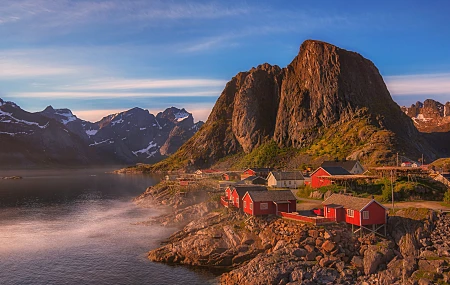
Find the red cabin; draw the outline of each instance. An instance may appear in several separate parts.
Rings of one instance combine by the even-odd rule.
[[[322,203],[324,206],[324,217],[337,222],[346,222],[346,223],[358,226],[381,225],[387,223],[387,209],[381,204],[374,199],[362,198],[339,194],[333,194]]]
[[[243,200],[243,209],[245,213],[255,216],[272,214],[277,216],[281,212],[285,212],[290,213],[296,211],[296,198],[290,190],[274,190],[272,191],[249,191],[244,195]]]
[[[313,188],[317,188],[330,185],[333,184],[331,180],[325,178],[325,177],[329,177],[337,175],[351,175],[348,171],[341,167],[320,167],[314,171],[311,175],[311,187]]]
[[[230,201],[231,199],[231,205],[232,205],[237,208],[243,208],[243,205],[242,200],[245,194],[249,191],[267,191],[267,188],[262,186],[256,186],[242,185],[238,185],[234,187],[231,193]]]

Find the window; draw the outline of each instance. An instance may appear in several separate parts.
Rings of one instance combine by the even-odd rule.
[[[354,210],[350,209],[347,209],[347,215],[350,217],[354,217]]]
[[[293,181],[289,181],[289,185],[291,185],[291,182]]]
[[[254,203],[250,202],[250,209],[253,210],[253,204]]]
[[[327,208],[327,213],[330,213],[330,208]]]
[[[243,202],[243,207],[246,208],[246,201]]]
[[[363,219],[369,219],[369,211],[363,211]]]
[[[268,203],[260,203],[260,210],[267,210],[268,208]]]

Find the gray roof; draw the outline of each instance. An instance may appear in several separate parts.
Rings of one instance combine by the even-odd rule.
[[[355,197],[346,195],[338,194],[333,194],[328,198],[321,203],[324,205],[333,205],[334,208],[337,205],[342,205],[344,208],[349,209],[360,211],[368,204],[372,201],[372,199],[366,198]]]
[[[442,174],[443,177],[447,179],[450,179],[450,174]]]
[[[253,202],[275,201],[279,201],[296,200],[296,198],[290,190],[272,190],[268,191],[247,191],[250,196]]]
[[[322,166],[323,169],[331,175],[352,175],[347,170],[341,167],[324,167]]]
[[[240,198],[242,198],[247,191],[257,191],[255,192],[264,191],[269,191],[266,189],[268,188],[264,186],[248,185],[237,185],[233,187],[235,188]]]
[[[299,171],[273,171],[270,173],[272,173],[276,180],[280,181],[281,180],[304,180],[304,178],[301,172]]]
[[[266,180],[266,179],[260,176],[250,176],[242,180],[247,181],[252,181],[256,179],[259,179]]]
[[[341,167],[350,172],[358,161],[356,160],[346,160],[344,161],[324,161],[321,166],[324,167]]]

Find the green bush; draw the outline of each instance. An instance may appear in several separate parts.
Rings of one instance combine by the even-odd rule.
[[[448,191],[444,194],[444,198],[443,201],[448,204],[450,204],[450,190]]]

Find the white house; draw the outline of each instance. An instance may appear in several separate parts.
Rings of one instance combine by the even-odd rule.
[[[296,188],[300,186],[303,186],[305,180],[301,172],[299,171],[274,171],[270,172],[267,178],[268,184],[269,187],[292,188]]]

